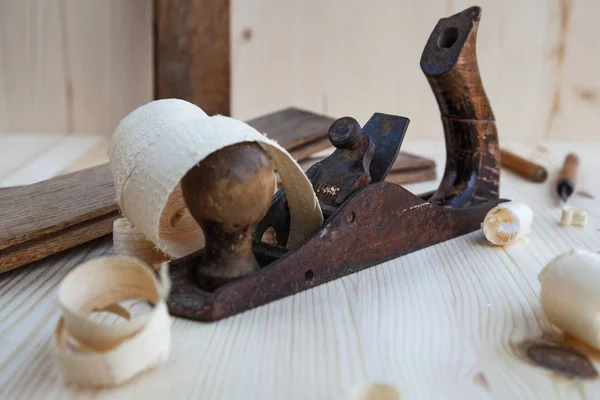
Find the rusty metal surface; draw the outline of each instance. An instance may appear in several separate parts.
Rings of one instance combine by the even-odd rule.
[[[386,182],[382,182],[368,186],[350,198],[337,213],[331,216],[310,240],[297,249],[288,253],[277,261],[242,279],[228,283],[207,296],[200,313],[193,305],[183,310],[180,300],[178,306],[172,307],[176,297],[184,297],[197,292],[197,288],[190,288],[179,292],[177,279],[173,280],[174,295],[169,299],[170,310],[175,315],[207,321],[218,320],[358,271],[396,257],[460,236],[478,229],[486,213],[499,202],[493,201],[466,209],[455,209],[437,206],[422,200],[402,187]]]
[[[409,122],[405,117],[376,113],[367,123],[363,130],[354,118],[344,117],[334,121],[328,131],[330,141],[336,148],[333,154],[309,168],[306,174],[311,181],[325,217],[331,215],[351,194],[368,184],[378,182],[385,179],[397,156]],[[265,218],[260,222],[254,235],[254,240],[260,240],[267,229],[273,227],[277,237],[277,243],[281,246],[285,246],[289,235],[290,215],[284,190],[280,189],[275,195]],[[375,168],[376,180],[372,178],[372,168]],[[342,128],[347,129],[343,135],[337,131]]]
[[[213,320],[212,315],[212,302],[214,293],[200,288],[197,282],[197,266],[202,261],[205,252],[203,248],[202,250],[183,258],[174,261],[170,263],[170,277],[172,286],[167,303],[171,314],[196,320],[208,321]],[[261,242],[253,242],[254,254],[261,267],[267,266],[287,254],[288,250],[282,247]]]
[[[561,375],[572,378],[590,379],[594,379],[598,377],[598,373],[594,366],[584,354],[572,348],[565,346],[546,344],[542,343],[530,345],[526,350],[526,355],[530,361],[539,366],[543,367]]]
[[[337,149],[328,157],[309,168],[306,173],[312,184],[325,218],[330,215],[352,194],[372,182],[369,170],[375,151],[375,146],[372,140],[363,133],[357,121],[350,117],[344,117],[335,121],[331,126],[328,133],[331,142]]]
[[[397,157],[407,130],[410,120],[404,117],[379,113],[375,113],[364,126],[362,132],[372,140],[375,146],[375,154],[370,166],[371,183],[384,181],[388,173],[392,167]]]
[[[375,114],[363,130],[373,143],[375,150],[368,171],[365,165],[369,146],[355,133],[350,147],[355,149],[344,157],[336,156],[329,160],[331,173],[309,173],[316,190],[322,190],[326,182],[337,181],[336,188],[347,185],[350,189],[341,206],[336,196],[320,197],[320,202],[333,208],[332,213],[308,241],[289,251],[280,246],[269,246],[259,240],[270,225],[276,228],[279,245],[284,245],[289,227],[289,214],[283,192],[276,193],[267,215],[254,237],[253,251],[261,267],[259,271],[227,283],[210,293],[199,290],[193,282],[193,257],[172,263],[173,291],[168,301],[171,314],[203,321],[218,320],[330,281],[402,255],[478,230],[487,212],[501,201],[498,196],[499,179],[498,140],[492,111],[482,86],[475,53],[475,41],[480,12],[477,6],[439,22],[428,41],[421,60],[421,66],[430,83],[441,111],[447,150],[447,161],[443,180],[436,192],[418,196],[395,184],[382,182],[398,154],[408,123],[406,118]],[[356,186],[366,171],[372,176],[370,184]],[[358,132],[357,124],[348,118],[345,131]],[[338,135],[330,133],[330,139],[340,144]],[[342,140],[340,148],[347,147]]]

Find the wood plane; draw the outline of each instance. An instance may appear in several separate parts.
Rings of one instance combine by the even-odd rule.
[[[291,227],[289,210],[284,190],[279,190],[269,201],[267,177],[273,172],[259,146],[222,149],[203,161],[182,180],[183,197],[189,210],[199,223],[206,237],[205,249],[170,263],[172,289],[168,302],[171,314],[201,321],[218,320],[285,297],[417,250],[478,230],[487,212],[499,203],[499,181],[500,173],[498,137],[491,107],[482,85],[475,52],[478,26],[481,14],[480,7],[472,7],[437,23],[424,48],[420,64],[439,106],[446,143],[447,157],[444,175],[438,189],[430,193],[416,195],[401,186],[384,181],[397,157],[409,123],[408,118],[377,113],[362,127],[351,117],[340,118],[329,127],[328,137],[335,150],[330,156],[310,167],[307,172],[325,218],[324,223],[303,243],[288,248],[287,240]],[[208,206],[209,199],[223,199],[221,204]],[[206,171],[228,171],[207,177]],[[236,211],[245,207],[252,211],[245,214]],[[240,164],[249,165],[242,172]],[[236,195],[243,186],[243,196]]]

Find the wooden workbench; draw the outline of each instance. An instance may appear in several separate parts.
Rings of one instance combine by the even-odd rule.
[[[51,338],[58,315],[56,287],[65,274],[86,259],[111,253],[111,238],[101,239],[21,269],[0,275],[0,399],[70,399],[106,398],[115,399],[342,399],[362,385],[379,382],[395,385],[403,399],[509,399],[600,398],[600,381],[567,380],[523,361],[519,356],[519,344],[543,336],[561,340],[561,333],[553,332],[539,307],[539,270],[556,255],[574,247],[600,251],[600,201],[579,195],[571,200],[591,213],[587,228],[559,227],[560,210],[553,195],[553,178],[567,151],[576,151],[582,159],[581,177],[578,189],[600,197],[600,180],[596,177],[600,167],[600,143],[547,142],[538,144],[502,143],[504,147],[549,165],[551,179],[545,184],[530,183],[504,170],[501,181],[501,196],[530,204],[535,213],[534,230],[528,237],[502,249],[486,245],[479,231],[420,251],[216,323],[206,324],[173,318],[171,357],[165,365],[141,376],[123,387],[103,390],[77,389],[63,385],[53,360]],[[26,183],[103,161],[105,140],[100,137],[75,135],[21,135],[0,135],[0,186]],[[412,142],[408,138],[403,149],[436,159],[441,179],[445,157],[443,142]],[[436,181],[406,186],[415,193],[433,189]],[[593,361],[600,360],[588,349]]]

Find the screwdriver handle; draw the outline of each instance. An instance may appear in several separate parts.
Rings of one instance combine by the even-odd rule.
[[[579,157],[573,153],[569,153],[565,159],[562,169],[560,173],[559,180],[570,180],[574,185],[576,184],[578,167],[579,167]]]
[[[565,159],[564,163],[559,175],[559,179],[557,183],[557,191],[560,197],[565,201],[572,195],[574,191],[577,178],[577,173],[579,165],[579,157],[573,153],[569,153]]]

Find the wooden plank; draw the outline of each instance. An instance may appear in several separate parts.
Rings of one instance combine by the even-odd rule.
[[[553,67],[552,98],[551,112],[546,121],[548,136],[554,139],[564,139],[579,138],[593,140],[598,139],[598,126],[600,126],[600,76],[596,73],[600,68],[600,53],[591,49],[597,48],[597,20],[594,16],[600,14],[600,2],[591,0],[576,1],[570,0],[562,0],[557,2],[551,23],[558,28],[551,34],[556,42],[556,46],[550,54]]]
[[[391,172],[400,172],[416,170],[421,169],[435,169],[436,165],[434,160],[426,158],[410,153],[402,151],[404,152],[400,152],[397,158],[390,171]]]
[[[116,198],[112,176],[108,163],[104,165],[65,175],[42,182],[24,186],[0,189],[0,272],[9,270],[107,234],[112,231],[112,221],[118,217]]]
[[[280,110],[274,113],[252,119],[247,123],[262,133],[267,133],[268,137],[272,138],[289,151],[296,160],[301,161],[307,158],[312,154],[331,146],[328,137],[328,129],[335,119],[330,117],[321,115],[292,107]],[[274,131],[268,128],[274,124],[278,125],[278,129]]]
[[[437,178],[436,168],[418,168],[416,169],[405,169],[401,171],[391,171],[386,178],[385,181],[401,185],[426,181],[431,181]]]
[[[0,1],[0,53],[3,57],[0,72],[0,131],[17,133],[26,132],[44,132],[57,133],[76,132],[110,134],[127,112],[151,100],[153,95],[152,32],[152,0],[114,0],[92,1],[68,0],[26,0],[22,1]]]
[[[248,123],[260,132],[265,132],[272,139],[276,140],[280,145],[289,150],[299,147],[309,142],[327,137],[329,127],[335,120],[334,118],[303,110],[296,108],[287,108],[276,112],[276,116],[270,114],[249,120]],[[279,128],[278,131],[268,133],[269,127],[276,123]]]
[[[523,362],[516,351],[522,342],[544,336],[560,339],[560,333],[553,331],[540,309],[538,272],[553,256],[572,248],[600,249],[600,216],[595,211],[600,205],[600,199],[573,197],[574,204],[590,210],[590,224],[586,229],[557,226],[561,214],[550,195],[552,183],[535,184],[503,171],[501,195],[531,204],[536,217],[531,235],[504,248],[487,246],[478,232],[398,258],[346,277],[216,323],[206,324],[174,318],[172,329],[172,352],[166,364],[114,389],[83,390],[63,385],[55,364],[50,340],[59,311],[54,298],[56,287],[65,274],[85,260],[110,253],[110,239],[88,244],[23,269],[0,275],[0,398],[122,399],[185,398],[220,399],[344,399],[358,386],[381,381],[396,387],[404,399],[595,399],[600,397],[600,380],[564,379]],[[536,144],[517,142],[502,145],[524,156],[545,155],[551,174],[558,169],[565,153],[573,150],[582,157],[581,189],[600,195],[600,184],[594,173],[600,166],[598,142],[575,145],[563,142],[544,144],[544,151],[536,149]],[[443,169],[445,153],[443,142],[412,142],[406,143],[406,150],[431,157]],[[435,188],[437,181],[407,186],[417,192]],[[591,356],[596,368],[600,368],[599,358]],[[584,347],[583,352],[594,355],[593,351]]]
[[[306,160],[313,154],[329,147],[331,147],[331,143],[327,135],[309,142],[306,142],[301,145],[289,150],[291,156],[298,161]]]
[[[154,0],[155,18],[155,98],[180,98],[191,102],[199,106],[209,115],[219,114],[230,115],[230,12],[228,0]]]
[[[72,224],[55,230],[57,231],[40,236],[37,231],[32,235],[35,239],[25,236],[26,242],[19,245],[15,245],[0,251],[0,273],[5,272],[18,267],[23,266],[71,248],[83,243],[91,241],[99,237],[99,232],[112,232],[113,223],[120,215],[116,209],[112,211],[94,218],[86,218],[79,223],[74,223],[71,219]]]

